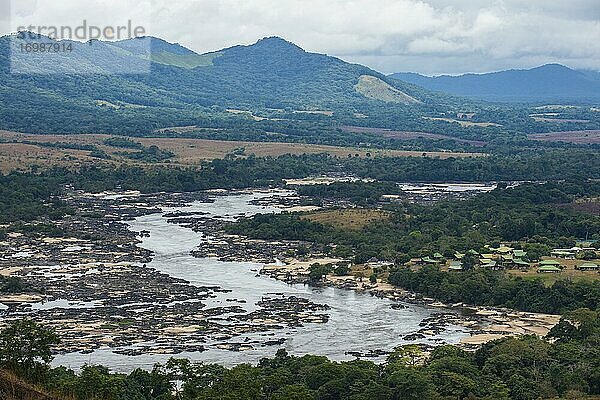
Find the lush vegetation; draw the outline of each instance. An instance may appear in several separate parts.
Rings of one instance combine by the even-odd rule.
[[[387,207],[393,214],[389,219],[375,221],[360,230],[343,230],[306,220],[299,214],[261,215],[242,220],[227,227],[230,232],[260,239],[278,239],[305,240],[319,243],[324,246],[335,245],[354,249],[355,261],[360,263],[372,257],[400,262],[412,257],[424,256],[439,252],[448,257],[459,251],[475,250],[485,253],[485,245],[497,245],[502,241],[516,242],[516,245],[529,249],[534,244],[544,244],[548,250],[552,247],[569,247],[574,245],[577,238],[597,238],[600,234],[600,217],[576,212],[567,205],[577,198],[598,195],[600,188],[595,182],[566,182],[543,184],[525,184],[509,189],[500,188],[464,201],[445,201],[426,206],[410,203]],[[323,194],[345,195],[351,198],[356,196],[356,184],[335,185],[332,189],[323,188],[308,190]],[[368,194],[365,200],[372,199]]]
[[[325,199],[345,199],[350,201],[355,204],[362,205],[374,204],[380,201],[383,195],[393,195],[398,194],[402,191],[395,183],[387,182],[335,182],[329,185],[309,185],[297,187],[297,191],[299,195],[309,197],[317,202],[321,202]]]
[[[579,122],[557,121],[536,121],[529,115],[540,111],[529,106],[489,104],[431,92],[414,85],[392,79],[360,65],[346,63],[336,58],[306,52],[292,44],[276,38],[264,40],[252,46],[237,46],[204,56],[188,54],[206,61],[194,69],[159,59],[180,58],[181,47],[152,39],[152,45],[141,49],[126,41],[119,44],[123,49],[96,51],[96,47],[88,44],[74,44],[76,50],[67,57],[23,58],[23,68],[38,73],[10,74],[11,37],[0,37],[0,128],[33,133],[78,133],[95,132],[136,136],[176,134],[177,130],[164,130],[170,127],[195,126],[194,136],[238,140],[286,141],[419,149],[474,149],[469,143],[453,139],[476,140],[495,150],[508,147],[547,146],[526,141],[526,134],[562,130],[599,129],[600,115],[587,107],[560,111],[560,118],[572,119],[574,111]],[[368,98],[357,92],[355,86],[362,75],[373,76],[422,102],[413,104],[385,102]],[[346,125],[432,133],[447,136],[439,140],[403,140],[387,138],[381,134],[351,133],[339,129]],[[159,41],[160,54],[153,54],[155,61],[144,74],[109,73],[105,74],[89,73],[98,71],[125,72],[141,61],[135,52],[153,47]],[[49,70],[66,72],[59,74],[37,74]],[[247,112],[234,114],[226,110],[239,109]],[[484,126],[475,124],[490,122],[496,125]],[[449,121],[422,118],[424,117],[444,118]],[[472,117],[458,117],[465,113]]]
[[[283,156],[276,158],[241,157],[207,162],[198,169],[165,168],[151,167],[145,168],[125,166],[111,168],[98,166],[84,167],[78,171],[62,169],[28,173],[12,173],[5,176],[0,174],[0,221],[29,220],[42,215],[53,217],[55,212],[59,215],[65,211],[55,197],[61,190],[62,185],[70,184],[77,188],[92,191],[112,190],[118,188],[140,190],[144,192],[161,191],[193,191],[217,188],[235,188],[280,185],[283,178],[301,178],[322,173],[344,173],[391,182],[462,180],[466,181],[523,179],[528,180],[560,179],[572,176],[600,178],[600,158],[597,154],[585,152],[572,152],[562,153],[558,151],[533,155],[501,156],[478,159],[451,159],[445,160],[415,157],[361,159],[356,157],[340,159],[323,155]],[[369,202],[379,193],[395,190],[391,184],[371,184],[364,186],[353,184],[333,185],[331,189],[308,188],[300,189],[316,196],[343,196],[364,199]],[[130,146],[129,142],[111,142],[117,145]],[[337,193],[316,193],[324,190]],[[43,206],[52,200],[52,207]]]
[[[26,286],[21,278],[12,276],[8,277],[0,275],[0,294],[14,294],[23,292],[26,288]]]
[[[427,266],[416,271],[403,267],[393,269],[388,278],[390,283],[408,290],[449,303],[463,302],[468,304],[490,306],[501,306],[524,311],[559,314],[581,308],[600,310],[600,281],[596,280],[584,281],[572,281],[565,279],[559,280],[547,288],[541,280],[530,280],[511,276],[501,271],[479,270],[464,271],[460,273],[444,272],[440,271],[438,267]]]
[[[53,333],[28,321],[15,322],[0,333],[0,366],[42,386],[52,393],[79,400],[199,400],[203,399],[244,400],[416,400],[441,399],[532,400],[542,398],[584,399],[588,395],[600,395],[600,314],[582,308],[566,314],[549,334],[549,341],[532,336],[500,339],[486,344],[473,353],[451,346],[439,346],[427,357],[417,345],[401,346],[388,356],[386,363],[378,365],[368,361],[333,362],[324,357],[308,355],[300,357],[291,356],[281,349],[273,359],[262,359],[256,367],[245,363],[229,369],[215,364],[196,364],[186,360],[173,360],[150,371],[136,370],[127,375],[111,373],[103,366],[86,366],[78,376],[64,367],[51,369],[46,365],[50,359],[49,346],[57,342]],[[175,391],[174,380],[182,382],[180,390]],[[3,377],[0,373],[0,392]]]

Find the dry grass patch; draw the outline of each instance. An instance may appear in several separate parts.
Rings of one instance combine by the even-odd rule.
[[[560,260],[561,264],[566,267],[559,273],[537,273],[537,266],[523,271],[519,270],[509,270],[508,273],[515,276],[521,277],[525,279],[541,279],[546,286],[550,286],[559,280],[564,279],[575,281],[587,281],[600,280],[600,273],[597,271],[582,271],[575,269],[575,265],[580,265],[587,262],[580,260]],[[598,264],[600,262],[596,260],[591,262]]]
[[[32,167],[49,168],[56,166],[77,167],[85,164],[108,163],[138,165],[149,165],[149,164],[127,158],[118,153],[131,150],[105,145],[104,141],[113,135],[95,134],[52,135],[25,134],[0,130],[0,173],[6,173],[18,169],[28,169]],[[176,154],[167,165],[178,166],[197,166],[204,161],[223,158],[229,154],[242,148],[244,155],[254,155],[258,157],[271,156],[275,157],[288,154],[298,155],[326,153],[333,156],[346,158],[350,156],[367,157],[383,156],[400,157],[419,157],[423,156],[440,158],[485,156],[478,153],[429,152],[370,149],[295,143],[267,142],[228,141],[176,138],[144,138],[130,137],[130,139],[147,147],[153,145]],[[44,147],[44,143],[54,144],[59,143],[94,146],[111,156],[111,160],[101,160],[90,156],[90,151],[66,149],[57,147]]]
[[[450,123],[457,123],[464,127],[471,127],[475,126],[482,127],[501,127],[502,125],[496,123],[488,122],[474,122],[454,119],[450,118],[434,117],[422,117],[425,119],[437,121],[442,121]]]
[[[579,131],[569,131],[533,134],[528,135],[528,138],[532,140],[550,142],[562,142],[578,144],[595,144],[600,143],[600,130],[583,130]]]

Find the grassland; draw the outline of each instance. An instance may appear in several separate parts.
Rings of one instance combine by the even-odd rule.
[[[597,271],[582,271],[575,269],[576,265],[584,264],[586,262],[579,260],[559,260],[564,267],[561,273],[538,273],[536,267],[533,267],[526,270],[508,270],[509,274],[526,279],[541,279],[546,286],[550,286],[555,282],[561,279],[568,279],[573,281],[600,280],[600,273]],[[598,263],[599,261],[595,259],[594,263]]]
[[[528,138],[532,140],[547,142],[561,142],[577,144],[600,144],[600,130],[582,130],[580,131],[569,131],[534,134],[528,135]]]
[[[125,149],[105,145],[104,141],[111,136],[102,134],[54,135],[39,135],[0,131],[0,171],[6,173],[16,169],[29,169],[33,166],[44,168],[56,166],[76,167],[83,164],[94,163],[117,163],[140,164],[140,162],[129,159],[121,154]],[[244,142],[175,138],[133,138],[146,147],[153,145],[176,155],[169,161],[169,165],[188,166],[198,165],[203,161],[222,158],[234,152],[239,155],[276,156],[287,154],[310,154],[325,153],[339,157],[356,156],[360,157],[375,156],[392,156],[399,157],[410,156],[419,157],[424,156],[441,158],[456,157],[477,157],[485,154],[477,153],[429,152],[369,149],[293,143],[261,142]],[[49,144],[65,144],[82,146],[94,146],[110,156],[110,160],[102,160],[91,156],[90,151],[47,146]]]
[[[363,228],[367,225],[375,221],[380,221],[387,220],[390,215],[389,213],[381,210],[367,209],[340,209],[338,210],[329,210],[312,212],[302,217],[308,220],[326,225],[332,226],[337,229],[344,230],[359,230]]]
[[[464,127],[471,127],[475,126],[480,127],[501,127],[502,125],[496,123],[488,122],[474,122],[454,119],[450,118],[434,117],[422,117],[425,119],[437,121],[442,121],[450,123],[457,123]]]
[[[343,126],[342,130],[355,133],[372,133],[379,134],[387,138],[392,138],[398,140],[412,140],[422,138],[422,139],[439,140],[451,140],[459,143],[463,143],[479,147],[487,145],[485,141],[461,139],[450,136],[425,132],[399,131],[382,128],[373,128],[353,126]]]
[[[43,389],[27,383],[12,373],[4,370],[0,370],[0,399],[7,400],[73,400],[73,398],[61,397],[57,397],[47,393]]]
[[[405,93],[376,77],[368,75],[363,75],[359,77],[359,81],[355,86],[355,90],[368,98],[387,102],[405,104],[411,104],[422,103],[419,100]]]

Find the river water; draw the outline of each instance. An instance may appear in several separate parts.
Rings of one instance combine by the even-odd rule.
[[[347,352],[366,352],[380,350],[390,350],[400,344],[420,342],[429,343],[456,343],[470,334],[464,327],[447,326],[440,334],[411,342],[401,339],[406,335],[415,333],[422,328],[419,324],[438,310],[422,306],[408,304],[402,309],[392,308],[393,302],[366,294],[338,288],[314,288],[302,285],[290,285],[256,273],[263,265],[249,262],[224,262],[208,258],[195,258],[189,253],[202,241],[208,239],[202,233],[168,222],[164,214],[176,211],[208,213],[212,216],[230,220],[240,215],[250,216],[259,213],[280,212],[276,207],[253,205],[251,200],[274,195],[273,193],[254,193],[216,196],[214,203],[196,202],[187,207],[176,208],[166,208],[160,213],[142,216],[129,223],[131,229],[138,232],[144,230],[149,231],[151,236],[142,238],[141,247],[153,251],[155,255],[149,266],[174,277],[186,279],[193,284],[201,286],[218,286],[232,292],[218,293],[216,297],[203,302],[209,307],[228,306],[226,299],[246,300],[240,306],[250,312],[259,307],[255,304],[266,296],[275,294],[302,297],[319,304],[326,304],[332,308],[324,312],[330,316],[327,323],[308,323],[301,327],[281,329],[233,338],[232,342],[250,341],[254,339],[286,339],[282,347],[294,355],[312,354],[323,355],[335,360],[350,360],[355,358]],[[57,356],[53,363],[78,369],[84,364],[103,364],[116,371],[126,372],[138,367],[150,368],[155,362],[166,362],[172,355],[152,354],[136,356],[116,355],[108,348],[94,351],[90,354],[75,353]],[[207,351],[199,353],[182,353],[175,356],[206,362],[215,362],[226,365],[257,361],[264,357],[273,356],[279,347],[267,346],[239,352],[219,349],[207,343]]]

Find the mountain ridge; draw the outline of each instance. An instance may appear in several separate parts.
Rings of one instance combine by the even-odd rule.
[[[330,111],[352,117],[355,113],[373,116],[386,113],[386,108],[422,107],[436,102],[438,97],[414,85],[396,81],[365,66],[350,63],[328,55],[308,52],[296,45],[279,37],[268,37],[249,45],[239,45],[203,54],[155,37],[146,37],[115,42],[94,41],[87,43],[68,41],[73,51],[54,54],[18,53],[18,40],[5,36],[0,39],[0,106],[0,121],[4,129],[34,132],[41,130],[43,123],[35,121],[36,129],[24,123],[40,113],[66,115],[70,121],[77,115],[77,128],[58,124],[51,130],[60,132],[68,129],[79,132],[105,126],[107,131],[114,131],[115,115],[131,121],[134,110],[148,130],[179,124],[194,125],[198,122],[192,115],[211,120],[210,115],[219,114],[226,119],[242,119],[244,115],[231,115],[226,109],[250,110],[263,109]],[[60,43],[44,37],[37,40],[52,45]],[[366,77],[371,77],[366,88],[358,84]],[[107,121],[103,125],[92,121]],[[93,117],[81,118],[82,113]],[[110,104],[118,107],[98,106]],[[319,118],[317,113],[310,118]],[[135,121],[131,125],[143,124]]]
[[[395,73],[388,76],[394,79],[415,84],[430,90],[460,96],[489,101],[520,102],[576,101],[581,102],[600,100],[600,77],[600,73],[592,71],[587,72],[575,70],[558,63],[551,63],[528,69],[512,69],[479,74],[470,73],[456,76],[452,75],[427,76],[415,73]]]

